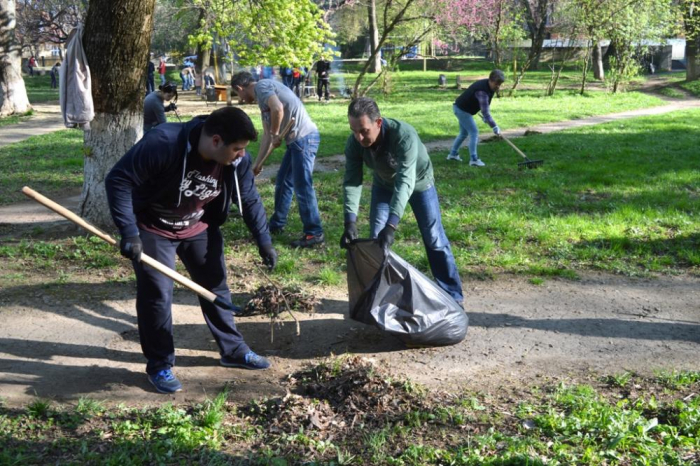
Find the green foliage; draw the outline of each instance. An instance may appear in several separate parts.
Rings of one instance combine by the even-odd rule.
[[[202,20],[199,30],[189,36],[190,43],[210,47],[216,37],[225,38],[241,65],[251,65],[310,66],[322,56],[331,56],[332,52],[325,47],[335,45],[330,27],[323,19],[320,10],[312,0],[301,0],[292,2],[281,0],[262,0],[255,2],[231,2],[227,0],[193,0],[195,6],[204,9],[208,16]]]

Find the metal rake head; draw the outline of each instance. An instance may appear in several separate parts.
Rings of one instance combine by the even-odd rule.
[[[534,169],[539,167],[543,165],[544,164],[544,160],[528,160],[518,163],[518,167],[522,170],[523,168]]]

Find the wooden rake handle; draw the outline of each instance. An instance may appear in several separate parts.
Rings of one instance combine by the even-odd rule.
[[[208,301],[221,306],[230,310],[235,310],[231,303],[199,285],[191,280],[147,255],[142,253],[141,256],[141,261],[169,278],[191,290]],[[30,188],[25,186],[21,189],[24,194],[69,220],[84,228],[113,246],[117,246],[117,241],[109,235],[86,221],[82,218],[69,210]]]
[[[271,144],[269,149],[263,157],[259,157],[255,162],[253,166],[253,172],[256,177],[262,170],[262,166],[266,160],[271,154],[274,149]],[[281,139],[285,138],[291,129],[295,121],[295,117],[292,117],[281,131],[279,135]]]
[[[502,134],[499,136],[505,141],[520,155],[524,158],[524,159],[529,161],[529,158],[517,147],[507,138]]]

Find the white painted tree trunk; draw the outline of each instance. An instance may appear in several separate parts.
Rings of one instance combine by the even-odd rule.
[[[15,36],[15,0],[0,0],[0,116],[6,116],[17,113],[25,113],[31,109],[21,71],[21,51]]]
[[[85,146],[84,179],[80,208],[81,216],[88,219],[97,226],[108,229],[114,228],[107,202],[104,180],[107,174],[116,163],[142,136],[143,117],[141,113],[125,112],[118,114],[97,113],[92,123],[90,131],[86,131],[84,139]]]
[[[368,9],[369,31],[371,49],[370,54],[379,48],[379,31],[377,23],[376,0],[370,0],[368,3]],[[377,52],[368,70],[369,73],[378,73],[382,71],[381,57],[381,53]]]

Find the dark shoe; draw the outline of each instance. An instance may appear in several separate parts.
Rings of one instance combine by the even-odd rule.
[[[220,364],[225,367],[229,367],[242,368],[252,370],[261,370],[268,369],[271,364],[265,357],[258,355],[252,351],[247,352],[243,358],[234,358],[227,356],[223,356],[220,361]]]
[[[293,241],[289,244],[293,247],[298,248],[310,248],[315,246],[324,244],[325,239],[323,233],[317,235],[304,235],[301,239]]]
[[[170,369],[164,369],[154,375],[149,375],[149,380],[158,392],[168,394],[181,391],[182,386],[178,379],[174,375]]]
[[[284,231],[284,227],[270,227],[270,234],[273,235],[279,235],[283,233]]]

